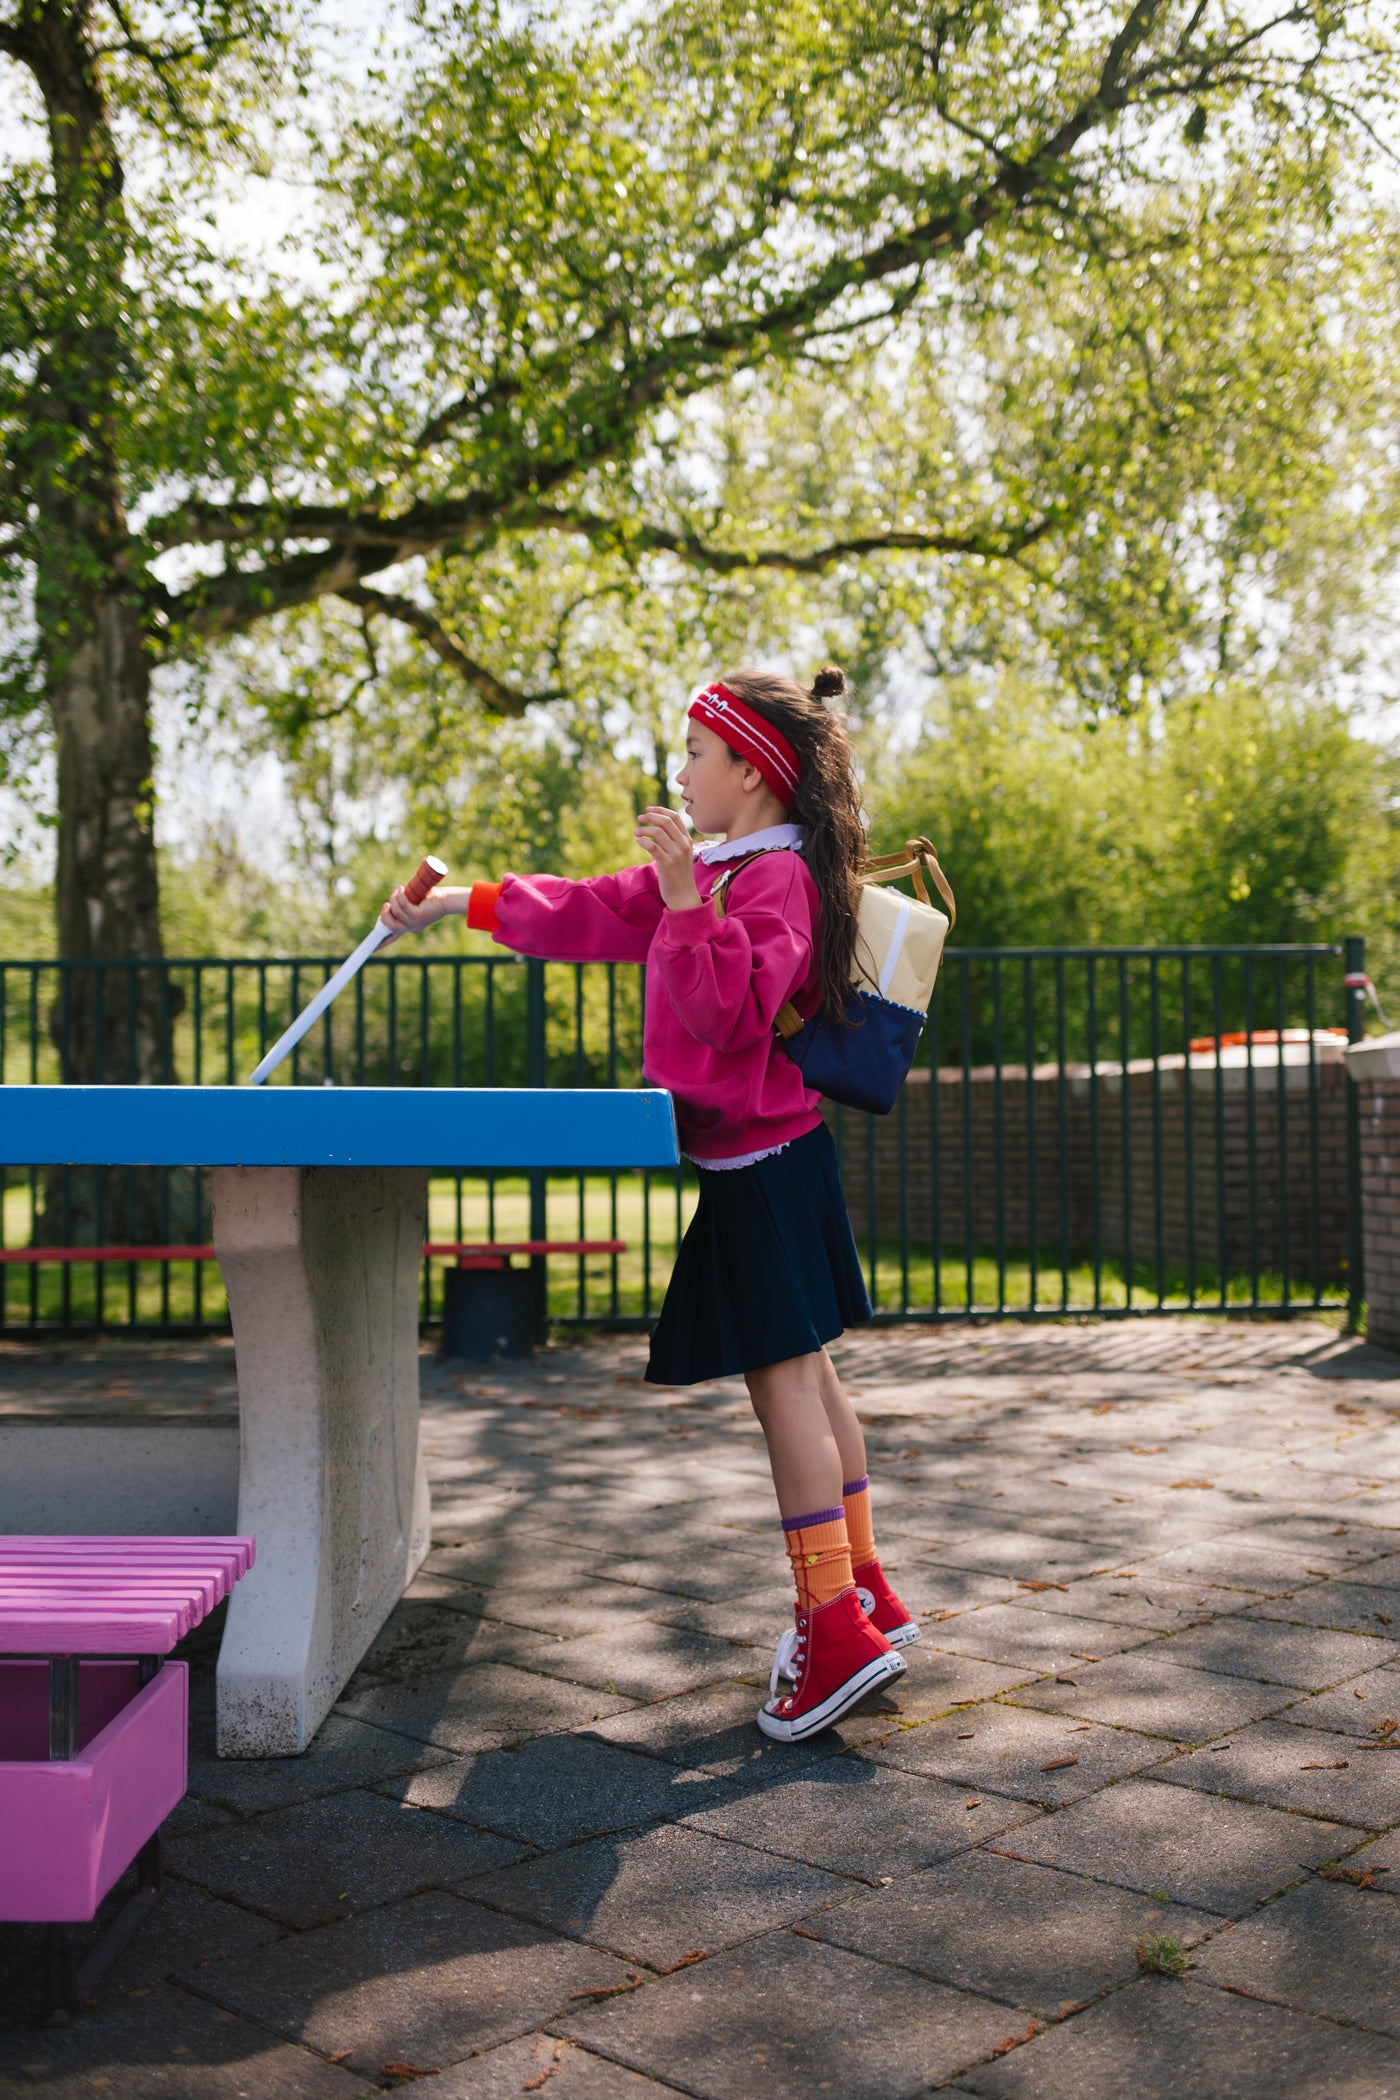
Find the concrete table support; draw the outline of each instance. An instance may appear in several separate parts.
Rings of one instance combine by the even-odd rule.
[[[259,1541],[259,1563],[233,1595],[217,1671],[217,1748],[224,1757],[301,1753],[429,1549],[429,1502],[418,1436],[418,1300],[427,1177],[420,1169],[220,1168],[214,1172],[214,1238],[230,1306],[238,1365],[240,1424],[239,1527]]]

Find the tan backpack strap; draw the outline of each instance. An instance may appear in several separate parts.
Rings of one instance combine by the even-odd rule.
[[[786,1001],[778,1010],[774,1019],[774,1026],[779,1036],[784,1040],[789,1039],[801,1030],[805,1024],[801,1015],[791,1001]]]
[[[712,887],[710,897],[717,916],[723,919],[726,915],[726,896],[728,885],[736,874],[762,857],[769,851],[780,850],[770,848],[757,851],[725,864],[723,871]]]
[[[923,904],[932,906],[924,877],[927,873],[949,913],[950,931],[956,923],[956,904],[952,890],[940,866],[935,848],[926,837],[907,840],[904,851],[868,858],[862,873],[862,881],[881,884],[911,876],[916,894]]]

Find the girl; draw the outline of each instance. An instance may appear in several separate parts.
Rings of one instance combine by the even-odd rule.
[[[463,890],[439,888],[415,906],[397,889],[381,915],[396,932],[416,931],[454,911],[513,951],[549,959],[647,963],[643,1061],[649,1082],[671,1090],[683,1149],[699,1170],[699,1196],[651,1342],[648,1381],[682,1386],[742,1371],[765,1439],[797,1592],[795,1630],[782,1636],[759,1726],[768,1737],[796,1742],[825,1728],[904,1664],[896,1649],[917,1640],[917,1629],[884,1578],[873,1544],[863,1434],[824,1345],[871,1313],[819,1099],[781,1046],[774,1019],[788,1000],[804,1016],[845,1010],[865,839],[845,726],[825,705],[847,689],[841,670],[825,666],[809,690],[766,672],[736,671],[702,692],[689,710],[686,763],[677,780],[694,830],[719,836],[697,850],[679,814],[650,806],[635,829],[649,862],[590,880],[510,875]]]

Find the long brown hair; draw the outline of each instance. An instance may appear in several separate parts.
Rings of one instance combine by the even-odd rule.
[[[830,663],[818,671],[809,690],[788,678],[756,670],[725,671],[720,682],[783,733],[798,755],[800,774],[792,817],[804,830],[805,857],[822,905],[818,957],[823,1019],[839,1023],[844,1019],[850,985],[860,891],[860,873],[867,851],[862,805],[845,724],[827,705],[847,692],[845,674]]]

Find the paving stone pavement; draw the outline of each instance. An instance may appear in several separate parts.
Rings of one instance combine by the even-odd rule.
[[[192,1790],[171,1824],[168,1889],[77,2023],[41,2028],[36,1934],[0,1925],[0,2095],[115,2100],[346,2100],[412,2083],[426,2100],[632,2100],[650,2090],[706,2100],[901,2100],[936,2091],[1044,2100],[1400,2100],[1400,1363],[1321,1324],[1143,1322],[883,1329],[848,1338],[835,1353],[867,1424],[883,1558],[922,1628],[905,1677],[804,1746],[771,1745],[753,1726],[788,1593],[762,1445],[736,1380],[682,1392],[644,1388],[641,1343],[605,1336],[485,1372],[423,1358],[425,1439],[434,1485],[434,1551],[304,1759],[221,1763],[212,1753],[213,1621],[192,1638]],[[0,1413],[138,1419],[227,1414],[233,1392],[226,1344],[0,1345]]]

